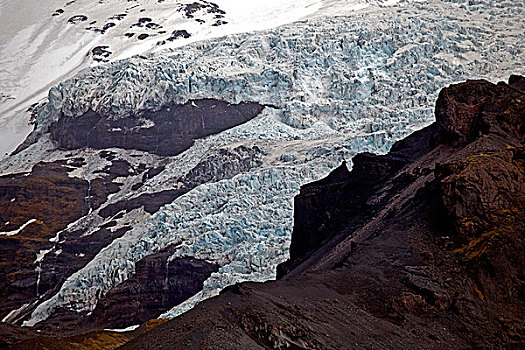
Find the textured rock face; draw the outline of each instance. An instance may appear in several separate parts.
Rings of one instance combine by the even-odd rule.
[[[341,232],[348,233],[369,221],[385,202],[375,198],[376,192],[383,188],[384,184],[408,163],[417,159],[434,148],[438,127],[434,124],[417,132],[407,141],[403,140],[396,143],[387,155],[379,157],[370,153],[362,153],[354,156],[351,174],[344,163],[326,178],[302,187],[300,193],[295,198],[294,228],[290,248],[290,260],[278,266],[278,277],[282,277],[307,259],[311,253],[331,240],[341,239],[345,236]],[[411,174],[407,174],[395,180],[401,185],[405,185],[415,179]],[[425,175],[431,172],[430,168],[425,167],[419,171]]]
[[[523,148],[512,146],[511,140],[523,141],[525,114],[523,95],[525,78],[512,75],[509,80],[510,86],[503,82],[496,85],[486,81],[471,81],[451,86],[442,90],[436,103],[436,123],[419,132],[414,136],[395,144],[387,155],[379,157],[371,154],[360,154],[353,158],[354,165],[350,176],[344,176],[347,172],[344,164],[323,180],[303,186],[300,194],[294,199],[298,214],[295,218],[294,233],[290,249],[291,259],[280,268],[290,269],[289,264],[306,256],[340,229],[335,227],[339,223],[332,217],[350,218],[342,223],[347,228],[350,222],[363,222],[371,217],[361,217],[363,212],[368,212],[378,202],[370,198],[385,182],[408,163],[416,160],[430,151],[439,143],[461,146],[472,142],[483,135],[498,135],[498,140],[486,140],[484,145],[480,146],[480,153],[471,155],[455,162],[439,164],[437,170],[442,180],[443,202],[449,213],[457,221],[469,221],[468,225],[459,225],[457,232],[471,238],[473,232],[481,232],[480,221],[488,220],[495,226],[488,213],[493,213],[502,208],[523,208],[523,199],[515,194],[524,193],[522,157]],[[415,180],[414,174],[406,174],[396,179],[400,184]],[[416,170],[416,175],[429,174],[431,169],[427,167]],[[490,149],[497,148],[508,138],[504,149],[495,151]],[[343,215],[341,208],[346,208]]]
[[[466,143],[474,140],[481,134],[486,134],[490,131],[494,132],[509,133],[515,137],[522,138],[525,121],[523,108],[520,100],[524,87],[523,79],[518,76],[510,76],[509,81],[514,92],[509,92],[508,85],[500,82],[497,87],[486,81],[478,81],[455,85],[444,89],[440,92],[436,108],[436,118],[443,138],[450,142]]]
[[[48,104],[37,114],[38,127],[25,145],[31,146],[12,157],[9,162],[35,157],[43,148],[50,151],[43,157],[59,157],[64,153],[46,142],[51,125],[91,122],[86,116],[92,111],[103,118],[94,129],[103,135],[96,141],[105,144],[110,129],[123,148],[132,143],[142,147],[142,139],[151,140],[152,119],[142,116],[168,112],[161,107],[185,104],[191,111],[191,100],[216,99],[235,104],[250,100],[266,106],[260,115],[238,126],[196,141],[188,150],[174,157],[113,148],[117,158],[126,158],[136,171],[121,178],[122,188],[98,209],[79,220],[69,231],[83,231],[87,237],[95,232],[116,231],[134,227],[111,242],[84,266],[70,275],[53,296],[41,299],[24,323],[34,326],[61,310],[91,312],[99,298],[133,275],[136,262],[171,245],[183,242],[174,254],[174,258],[191,256],[213,262],[222,267],[203,284],[202,293],[167,312],[164,317],[172,317],[187,310],[200,300],[216,294],[225,286],[244,280],[264,281],[275,277],[275,266],[287,259],[292,230],[293,196],[297,194],[301,185],[323,177],[343,160],[363,151],[386,152],[393,142],[432,120],[432,108],[439,86],[473,76],[494,79],[522,69],[523,47],[520,6],[509,0],[457,4],[432,0],[425,2],[400,2],[395,12],[371,6],[369,11],[348,12],[342,2],[325,2],[328,18],[320,17],[262,32],[250,33],[192,44],[183,48],[146,56],[139,56],[86,70],[50,90]],[[181,180],[206,157],[210,161],[205,168],[218,170],[217,174],[203,172],[203,182],[188,186]],[[239,162],[234,151],[239,145],[258,150],[256,162]],[[144,177],[140,162],[146,167],[165,169],[152,177]],[[87,136],[73,127],[68,127],[78,139],[87,140]],[[85,166],[78,176],[91,178],[90,166]],[[92,149],[70,151],[93,154]],[[312,240],[305,248],[323,241]],[[497,21],[483,16],[489,12]]]
[[[432,121],[432,106],[440,86],[470,77],[493,79],[523,70],[522,6],[510,0],[465,2],[430,0],[423,2],[402,1],[395,10],[374,8],[350,13],[333,8],[344,8],[342,1],[325,1],[326,10],[338,15],[313,19],[262,32],[225,37],[147,56],[139,56],[90,69],[50,90],[48,105],[39,109],[37,129],[26,145],[30,147],[9,158],[10,168],[29,170],[37,161],[64,159],[69,153],[86,158],[86,164],[71,173],[88,182],[98,178],[108,158],[125,159],[132,169],[119,175],[120,190],[110,196],[100,207],[71,223],[56,244],[51,243],[41,265],[41,283],[54,288],[14,319],[39,327],[61,327],[56,317],[62,313],[73,321],[94,310],[99,299],[135,274],[135,263],[172,245],[178,246],[172,258],[192,257],[214,263],[221,267],[204,282],[202,292],[163,315],[170,318],[193,307],[199,301],[218,293],[223,287],[245,280],[262,281],[275,278],[275,266],[287,259],[293,224],[293,199],[301,185],[324,177],[330,170],[361,151],[385,153],[394,141]],[[163,131],[170,130],[168,106],[185,105],[192,127],[200,128],[191,115],[200,111],[190,103],[205,99],[217,99],[235,104],[250,100],[266,106],[260,115],[236,127],[195,141],[191,147],[179,155],[166,157],[155,151],[161,144],[163,152],[185,147],[186,137],[172,139]],[[317,231],[307,240],[294,240],[292,251],[301,257],[332,238],[342,220],[331,220],[338,210],[309,211],[315,219],[307,224]],[[349,196],[348,203],[362,210],[345,209],[347,215],[365,220],[371,215],[367,186],[378,187],[386,178],[370,176],[400,166],[398,158],[371,169],[374,158],[369,156],[362,178],[370,178],[358,199]],[[92,133],[99,147],[122,146],[111,150],[75,149],[65,151],[56,148],[49,131],[53,124],[63,130],[54,132],[56,139],[89,147]],[[332,197],[311,199],[318,208],[341,196],[334,189]],[[21,299],[5,313],[17,313],[26,302]],[[299,218],[298,231],[308,221]],[[154,127],[153,115],[163,128]],[[162,137],[158,140],[151,135],[158,131]],[[108,143],[113,132],[117,143]],[[406,184],[410,175],[397,180]],[[132,149],[135,145],[153,153]]]
[[[88,147],[98,149],[102,149],[114,147],[126,149],[134,149],[166,156],[178,154],[187,149],[192,145],[195,139],[217,133],[241,124],[253,118],[260,113],[263,107],[257,103],[244,102],[234,105],[221,101],[205,99],[186,103],[182,105],[168,105],[155,112],[147,112],[139,116],[131,116],[127,118],[112,118],[89,111],[77,117],[60,116],[50,127],[51,137],[58,142],[59,147],[66,149],[75,149]]]
[[[108,218],[112,217],[123,210],[128,212],[138,208],[143,207],[145,211],[151,214],[157,212],[159,208],[174,201],[175,199],[188,192],[192,189],[202,184],[213,182],[232,177],[238,172],[252,168],[261,165],[260,154],[260,149],[256,146],[250,148],[243,146],[239,146],[231,151],[221,150],[216,154],[209,157],[205,158],[200,162],[185,175],[177,178],[178,188],[152,193],[145,193],[131,199],[125,199],[111,204],[100,210],[99,214],[103,217]],[[145,180],[152,177],[151,170],[160,173],[160,170],[151,169],[142,177],[142,181],[136,184],[136,189],[140,188]]]
[[[118,191],[119,185],[112,180],[117,176],[105,174],[91,182],[68,176],[70,172],[83,163],[83,159],[77,158],[68,162],[38,163],[30,173],[4,176],[0,177],[0,247],[0,314],[3,318],[9,310],[36,299],[50,290],[54,285],[48,284],[46,279],[41,277],[41,261],[50,248],[54,245],[53,238],[70,223],[87,214],[89,210],[98,208],[106,199],[109,194]],[[69,267],[67,261],[56,266],[56,270]],[[97,250],[97,243],[91,242],[92,250]]]
[[[196,259],[183,258],[172,261],[168,260],[173,253],[173,249],[169,249],[149,256],[137,262],[134,276],[130,278],[107,293],[104,297],[100,299],[88,323],[92,321],[95,327],[105,328],[110,327],[124,328],[143,323],[157,317],[166,310],[171,308],[200,291],[203,283],[212,273],[218,271],[218,266]]]
[[[195,187],[212,180],[217,181],[233,176],[238,172],[261,164],[260,151],[257,147],[239,146],[230,150],[221,150],[204,158],[184,175],[177,179],[178,189],[143,194],[124,201],[118,201],[108,205],[104,203],[110,194],[117,192],[124,185],[120,182],[127,177],[137,178],[137,189],[164,170],[165,164],[149,168],[140,160],[133,165],[124,160],[116,159],[116,152],[98,151],[96,161],[100,169],[93,172],[96,177],[88,181],[68,176],[89,165],[86,159],[75,157],[53,163],[38,163],[29,173],[0,177],[3,204],[6,208],[1,214],[6,233],[21,226],[20,232],[15,235],[2,233],[2,267],[4,271],[1,318],[14,323],[23,318],[34,306],[32,302],[56,292],[71,274],[86,266],[100,251],[122,236],[133,227],[134,221],[121,221],[135,211],[156,212],[159,208]],[[81,323],[88,330],[96,325],[109,328],[125,327],[147,321],[188,298],[202,289],[202,283],[219,267],[197,259],[177,259],[165,265],[172,249],[152,256],[153,262],[159,261],[157,274],[143,268],[149,259],[141,259],[138,266],[122,289],[109,288],[110,294],[97,310],[95,316],[87,318],[86,313],[75,313],[78,303],[73,299],[67,303],[69,310],[65,308],[41,327],[52,329],[56,327],[74,329]],[[86,227],[78,224],[78,220],[89,212],[97,213],[98,220],[104,219],[108,222]],[[172,276],[168,282],[161,278],[156,285],[157,276]],[[214,166],[219,160],[223,162],[221,167]],[[33,219],[27,215],[39,214]],[[166,274],[166,265],[170,270]],[[40,223],[47,222],[47,226]]]
[[[291,260],[281,268],[282,280],[261,284],[245,283],[229,288],[218,297],[207,301],[188,313],[127,344],[127,348],[168,346],[211,349],[226,345],[231,349],[300,348],[331,349],[420,348],[519,348],[525,339],[525,313],[523,276],[525,247],[524,199],[523,114],[525,103],[524,77],[513,77],[508,85],[474,81],[451,86],[441,93],[436,108],[437,122],[399,142],[384,156],[363,155],[354,158],[354,170],[349,173],[342,167],[323,180],[303,187],[296,201],[296,211],[314,215],[298,214],[292,240]],[[444,112],[451,104],[450,115]]]
[[[458,245],[455,251],[465,264],[477,287],[481,298],[489,303],[498,303],[501,309],[509,308],[509,313],[518,318],[511,317],[510,324],[521,318],[513,313],[518,310],[518,315],[523,311],[523,297],[525,293],[525,285],[522,277],[525,266],[521,257],[525,256],[525,149],[523,144],[525,119],[525,77],[512,76],[508,85],[502,82],[496,86],[482,82],[455,86],[448,90],[447,97],[442,96],[437,102],[446,105],[462,99],[464,95],[469,93],[469,87],[473,86],[478,95],[477,112],[476,119],[482,122],[481,129],[472,123],[471,128],[462,131],[466,134],[478,133],[484,136],[468,145],[478,151],[466,157],[439,165],[436,169],[436,181],[438,181],[442,202],[455,227],[454,239]],[[524,336],[523,329],[518,330],[510,326],[518,338]]]

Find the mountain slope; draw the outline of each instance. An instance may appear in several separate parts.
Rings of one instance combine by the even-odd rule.
[[[15,149],[24,139],[31,130],[30,118],[37,105],[43,103],[49,89],[61,81],[66,80],[85,68],[112,61],[171,47],[179,47],[193,42],[232,34],[271,28],[298,20],[318,10],[320,4],[319,0],[305,1],[290,0],[280,1],[251,1],[249,6],[236,0],[220,0],[216,2],[173,0],[110,0],[100,1],[78,0],[54,0],[42,2],[5,0],[0,3],[0,20],[2,27],[0,34],[0,61],[3,66],[0,70],[0,160]]]
[[[361,151],[385,153],[395,141],[432,122],[432,108],[439,86],[475,76],[492,80],[522,71],[525,52],[522,27],[523,6],[514,1],[366,1],[367,7],[355,7],[356,2],[327,1],[306,20],[266,30],[197,42],[190,45],[105,63],[82,71],[52,88],[46,105],[35,109],[35,129],[16,152],[0,163],[0,205],[0,239],[2,250],[0,265],[0,319],[6,322],[61,332],[76,332],[79,323],[86,329],[101,327],[100,319],[112,320],[111,328],[127,328],[152,318],[146,306],[153,305],[155,317],[175,317],[229,285],[244,281],[264,281],[275,278],[276,266],[288,259],[293,222],[293,199],[302,185],[322,178],[338,165]],[[189,278],[179,285],[173,281],[180,274]],[[176,290],[179,296],[166,298],[167,290]],[[176,268],[181,266],[190,266],[187,276]],[[155,274],[164,277],[152,282]]]
[[[125,345],[124,349],[165,346],[196,349],[266,349],[350,349],[519,348],[525,339],[524,281],[523,277],[525,245],[525,170],[524,166],[525,116],[525,77],[512,76],[508,82],[495,85],[485,81],[470,81],[442,89],[436,105],[436,123],[395,144],[386,156],[363,154],[354,158],[354,170],[349,173],[343,166],[321,181],[304,186],[296,200],[296,224],[293,235],[290,260],[286,265],[289,272],[280,280],[261,284],[244,283],[228,288],[219,296],[204,302],[192,310]]]

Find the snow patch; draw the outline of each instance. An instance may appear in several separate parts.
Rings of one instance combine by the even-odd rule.
[[[7,232],[0,232],[0,236],[13,236],[18,234],[23,230],[29,225],[35,222],[37,222],[37,219],[30,219],[16,230],[11,231]],[[13,202],[13,200],[10,201]]]
[[[3,318],[1,322],[8,323],[9,323],[13,320],[21,313],[31,304],[29,303],[25,303],[27,304],[24,304],[19,308],[11,311]]]
[[[140,325],[134,325],[123,329],[104,329],[105,331],[116,332],[128,332],[136,330]]]
[[[35,259],[34,264],[38,264],[41,263],[45,256],[53,250],[54,249],[49,249],[45,250],[40,250],[39,253],[36,254],[36,261]]]

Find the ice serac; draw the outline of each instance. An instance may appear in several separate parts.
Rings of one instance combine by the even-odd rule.
[[[371,2],[368,8],[356,12],[338,11],[340,2],[327,1],[323,10],[338,16],[319,17],[261,32],[228,36],[146,56],[138,56],[89,69],[51,89],[48,104],[38,113],[38,126],[21,151],[9,159],[2,169],[31,169],[36,157],[62,159],[70,153],[84,155],[87,163],[73,172],[75,176],[90,180],[101,170],[96,160],[106,150],[78,149],[65,152],[55,147],[49,132],[55,125],[72,125],[87,114],[102,116],[123,141],[128,119],[143,127],[131,132],[146,136],[153,122],[139,119],[145,115],[165,115],[169,106],[199,106],[199,101],[212,99],[229,103],[231,108],[248,101],[265,107],[256,117],[232,128],[197,140],[185,152],[169,157],[138,150],[110,149],[113,158],[126,160],[134,170],[119,179],[123,186],[99,208],[74,223],[67,234],[79,230],[86,238],[104,228],[111,231],[134,227],[109,243],[79,269],[67,276],[54,294],[42,298],[26,320],[26,325],[34,325],[65,309],[84,315],[94,310],[99,299],[134,275],[136,262],[175,244],[173,258],[192,257],[221,266],[204,283],[201,292],[164,315],[170,317],[188,310],[198,301],[218,293],[223,287],[246,280],[259,281],[275,278],[275,265],[288,259],[292,224],[293,198],[303,184],[322,178],[342,162],[363,151],[385,153],[395,141],[432,122],[432,110],[439,88],[449,83],[468,78],[481,77],[494,80],[523,70],[525,42],[521,28],[523,8],[513,1],[448,2],[437,1],[399,2],[394,9],[381,7],[387,2]],[[324,240],[313,240],[298,250],[306,252]],[[201,180],[191,181],[190,172]],[[162,169],[149,174],[149,168]]]
[[[66,149],[90,148],[101,149],[114,147],[126,149],[134,149],[166,156],[179,154],[190,147],[196,139],[220,132],[238,125],[251,119],[260,113],[263,107],[257,103],[244,102],[234,105],[221,101],[204,99],[188,102],[183,105],[165,105],[160,111],[147,111],[138,116],[132,115],[126,118],[111,118],[89,111],[77,117],[60,116],[50,127],[51,138],[58,142],[59,147]]]
[[[198,307],[127,344],[124,350],[147,346],[198,349],[216,349],[225,346],[229,349],[395,349],[520,348],[525,339],[525,312],[523,279],[525,243],[525,160],[524,155],[525,77],[513,76],[508,83],[493,84],[482,80],[469,81],[443,89],[436,103],[437,122],[396,143],[387,155],[367,154],[354,158],[354,168],[351,172],[338,168],[323,180],[303,187],[297,201],[298,226],[294,228],[292,244],[305,240],[305,246],[318,234],[317,247],[291,250],[291,262],[299,262],[281,280],[262,283],[242,283],[228,288],[218,297],[205,301]],[[313,214],[309,227],[304,226],[306,214]],[[457,135],[472,135],[460,141]]]
[[[318,10],[321,4],[321,0],[284,0],[280,1],[252,0],[248,5],[237,0],[219,0],[212,2],[201,0],[118,0],[104,1],[74,0],[27,1],[23,3],[10,0],[0,2],[0,22],[4,24],[0,33],[0,60],[4,69],[0,70],[0,126],[0,159],[4,158],[15,149],[31,131],[33,113],[41,103],[45,102],[48,90],[57,83],[73,76],[84,68],[170,47],[181,47],[189,43],[231,34],[271,28],[296,21]]]

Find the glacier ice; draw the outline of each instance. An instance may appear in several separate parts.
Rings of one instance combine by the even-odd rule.
[[[180,47],[188,43],[235,33],[266,29],[298,20],[317,11],[322,0],[255,0],[240,2],[236,0],[214,0],[222,12],[222,25],[217,26],[217,13],[212,12],[213,5],[206,1],[173,0],[169,1],[145,0],[120,0],[102,1],[80,0],[73,1],[61,0],[42,1],[38,0],[2,0],[0,4],[0,22],[4,24],[0,33],[0,59],[2,66],[0,77],[0,159],[15,149],[32,130],[30,109],[44,99],[47,92],[53,85],[74,75],[84,68],[97,65],[99,61],[112,61],[169,47]],[[201,9],[193,13],[191,18],[184,13],[183,4],[200,3]],[[174,30],[184,30],[192,35],[188,38],[169,39]],[[73,24],[71,20],[79,15],[88,17],[87,21]],[[135,26],[144,17],[151,19],[149,26]],[[140,33],[147,34],[147,38],[138,39]],[[55,12],[60,7],[60,12]]]
[[[169,187],[177,176],[190,170],[203,156],[220,148],[241,144],[256,144],[263,152],[262,164],[228,179],[200,185],[166,206],[104,249],[86,266],[69,277],[58,293],[38,306],[25,325],[32,325],[47,318],[58,305],[89,313],[96,306],[97,298],[133,274],[135,262],[170,245],[178,247],[173,257],[191,256],[220,264],[221,268],[206,281],[203,292],[164,315],[174,316],[229,284],[247,280],[263,281],[274,277],[276,264],[286,259],[293,220],[292,200],[301,185],[323,177],[343,160],[360,151],[386,152],[392,143],[433,120],[433,104],[441,87],[456,81],[475,78],[504,79],[511,73],[524,73],[525,43],[522,20],[524,7],[513,1],[437,1],[399,2],[394,9],[381,7],[345,15],[317,18],[257,33],[233,35],[147,56],[136,57],[89,69],[51,89],[47,106],[39,115],[37,135],[45,134],[48,126],[61,115],[78,116],[90,109],[114,118],[122,118],[171,103],[183,103],[193,99],[214,98],[236,103],[248,100],[268,105],[260,116],[240,126],[198,141],[186,152],[170,159],[165,171],[145,184],[145,189]]]

